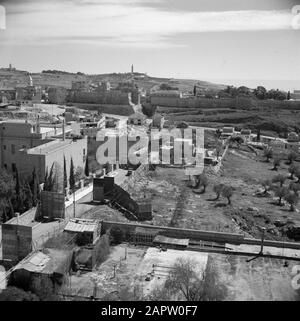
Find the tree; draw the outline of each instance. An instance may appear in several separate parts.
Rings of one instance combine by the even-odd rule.
[[[46,171],[44,179],[44,183],[43,190],[46,191],[48,190],[48,185],[47,187],[48,181],[48,168],[46,168]]]
[[[19,169],[15,168],[15,180],[16,178],[15,192],[17,196],[20,195],[21,189],[20,183],[20,179],[19,175],[18,170]]]
[[[287,100],[290,100],[290,91],[288,91],[287,96]]]
[[[233,188],[230,186],[224,186],[222,190],[222,196],[226,198],[227,198],[228,201],[228,205],[232,204],[231,203],[231,198],[233,194]]]
[[[261,132],[260,128],[259,130],[258,128],[257,135],[257,139],[256,137],[257,142],[260,142]]]
[[[188,123],[187,123],[183,121],[179,122],[176,126],[176,128],[180,128],[185,129],[189,127]]]
[[[22,187],[20,181],[19,173],[17,168],[15,168],[15,177],[16,181],[15,190],[15,197],[16,195],[15,202],[15,207],[17,211],[18,212],[23,213],[25,210],[25,203],[24,205],[25,198],[23,185]]]
[[[53,163],[50,169],[49,175],[48,172],[48,168],[46,171],[44,182],[44,191],[51,191],[53,190],[54,182],[54,163]]]
[[[25,196],[24,203],[24,205],[26,209],[27,210],[31,209],[33,205],[33,198],[30,186],[28,182],[27,181],[23,187]]]
[[[115,244],[119,244],[123,242],[125,237],[125,235],[124,231],[120,228],[116,226],[113,226],[110,231],[110,238],[111,242]]]
[[[75,181],[77,182],[84,178],[84,171],[82,167],[78,166],[76,169],[75,174]]]
[[[218,279],[218,275],[214,267],[209,263],[207,263],[207,268],[203,271],[197,271],[197,263],[195,260],[179,258],[173,266],[163,288],[161,289],[161,293],[165,295],[165,299],[170,300],[174,294],[177,298],[178,295],[187,301],[219,301],[225,299],[227,292],[226,288]],[[163,298],[160,293],[158,297]]]
[[[13,176],[5,170],[4,169],[0,169],[0,199],[4,199],[7,200],[11,198],[12,198],[13,195],[15,190],[15,182]]]
[[[225,184],[216,184],[213,186],[213,190],[216,194],[216,199],[214,200],[219,200],[219,198],[223,189],[224,185]]]
[[[27,292],[22,289],[13,286],[9,286],[0,293],[0,301],[40,301],[38,297],[34,294],[30,292]]]
[[[254,95],[257,96],[255,97],[261,100],[265,99],[266,98],[266,94],[267,90],[262,86],[258,86],[254,91]]]
[[[90,165],[90,169],[92,173],[94,173],[99,170],[103,168],[102,167],[96,160],[92,159],[90,164],[88,165]]]
[[[31,187],[32,197],[32,204],[33,206],[37,206],[37,204],[40,198],[40,194],[39,181],[36,170],[35,166],[34,169],[32,173],[32,177],[30,187]]]
[[[292,182],[289,184],[289,189],[294,192],[294,193],[298,195],[300,190],[300,183]]]
[[[299,180],[296,182],[300,183],[300,166],[297,166],[296,171],[295,169],[294,176]]]
[[[53,164],[53,178],[52,189],[50,189],[54,192],[63,193],[64,191],[64,182],[63,173],[63,169],[60,163],[56,161]]]
[[[279,183],[280,185],[280,187],[282,187],[286,179],[286,177],[284,175],[280,174],[277,175],[272,178],[272,182],[275,183]]]
[[[297,171],[297,169],[298,165],[297,167],[296,165],[292,163],[289,167],[288,170],[290,174],[290,177],[288,177],[292,180],[294,179],[294,175]]]
[[[273,159],[273,166],[272,170],[273,170],[277,171],[278,170],[278,166],[280,166],[281,160],[281,159],[277,157]]]
[[[64,194],[65,192],[65,191],[68,186],[67,170],[66,165],[66,160],[64,155],[63,171],[63,175],[64,185],[63,183],[64,187]]]
[[[292,151],[290,152],[289,153],[287,157],[288,159],[288,164],[291,165],[297,158],[297,153],[293,151]]]
[[[288,191],[288,189],[287,188],[283,186],[279,186],[274,189],[275,196],[278,197],[278,205],[282,206],[282,198],[283,198],[287,195]]]
[[[270,180],[268,179],[263,180],[261,181],[261,185],[264,187],[264,191],[263,194],[267,194],[268,190],[271,188],[271,184],[272,185]]]
[[[295,192],[291,191],[289,191],[284,197],[284,198],[290,206],[290,211],[294,211],[295,209],[295,207],[299,201],[299,197]]]
[[[239,149],[240,145],[244,143],[244,138],[241,136],[231,136],[229,140],[229,143],[236,144]]]
[[[74,193],[75,187],[75,178],[74,167],[73,160],[71,157],[70,169],[69,182],[70,188]]]
[[[52,163],[52,166],[51,166],[49,175],[48,180],[48,191],[53,191],[54,184],[55,180],[54,175],[55,175],[54,170],[54,163]]]
[[[263,153],[264,157],[266,157],[266,160],[268,163],[273,156],[273,152],[272,148],[268,147],[266,148],[264,148]]]
[[[90,172],[89,167],[89,158],[87,157],[86,159],[85,168],[84,172],[86,177],[89,177]]]

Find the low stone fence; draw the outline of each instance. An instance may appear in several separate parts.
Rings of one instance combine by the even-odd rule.
[[[146,229],[159,230],[161,234],[169,237],[180,238],[186,238],[200,240],[210,241],[224,243],[228,243],[239,244],[243,243],[244,235],[242,234],[225,233],[221,232],[207,231],[188,229],[176,228],[172,227],[158,226],[142,224],[124,223],[118,222],[102,221],[102,229],[105,231],[109,229],[113,226],[117,226],[118,227],[128,234],[133,233],[136,227],[141,227]]]

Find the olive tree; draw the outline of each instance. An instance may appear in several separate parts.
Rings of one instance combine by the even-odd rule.
[[[228,202],[228,205],[232,204],[231,203],[231,198],[233,194],[233,192],[234,192],[232,187],[230,186],[224,186],[222,190],[222,196],[226,198],[227,198]]]

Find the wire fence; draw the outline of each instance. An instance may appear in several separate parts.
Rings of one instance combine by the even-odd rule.
[[[44,233],[40,235],[34,240],[32,240],[32,248],[33,250],[37,250],[42,249],[44,244],[51,238],[58,236],[59,234],[63,232],[65,225],[66,227],[67,221],[59,221],[57,226],[55,226],[50,229]]]

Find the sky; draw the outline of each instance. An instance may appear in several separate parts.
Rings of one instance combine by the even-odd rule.
[[[0,0],[0,17],[4,7],[6,12],[6,28],[2,30],[0,20],[0,67],[7,66],[10,62],[18,69],[36,72],[47,69],[56,69],[74,72],[80,71],[91,74],[115,72],[129,72],[133,63],[135,71],[145,72],[149,75],[173,78],[186,78],[253,86],[260,85],[285,89],[300,89],[300,0],[120,0]]]

